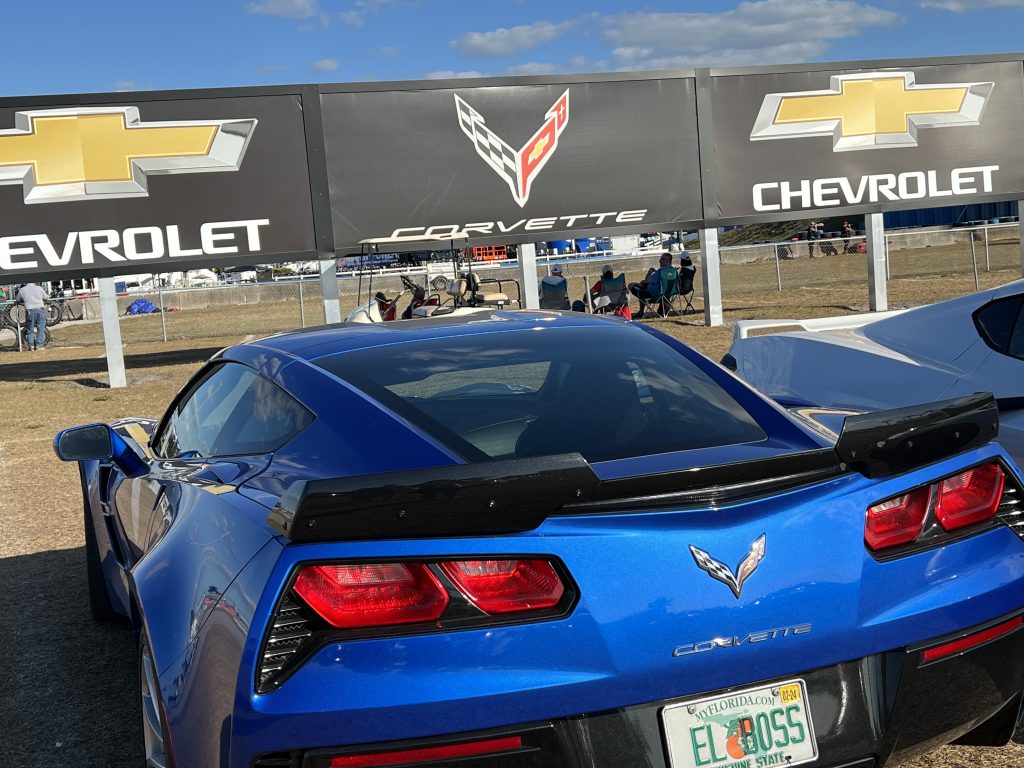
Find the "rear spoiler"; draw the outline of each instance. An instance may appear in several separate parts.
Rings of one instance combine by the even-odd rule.
[[[668,506],[719,506],[820,482],[853,469],[870,478],[905,472],[987,443],[998,435],[998,412],[991,394],[980,394],[929,404],[847,417],[835,447],[748,461],[602,482],[582,456],[576,453],[523,459],[493,461],[335,479],[300,481],[292,484],[268,516],[269,525],[295,542],[456,537],[517,533],[536,529],[548,516]]]
[[[980,393],[934,403],[848,416],[834,448],[841,460],[869,478],[873,478],[901,473],[992,441],[998,436],[999,416],[996,401],[990,393]]]
[[[495,461],[323,480],[301,481],[292,484],[268,516],[269,525],[294,541],[385,539],[493,535],[526,531],[538,527],[547,517],[572,501],[589,498],[601,482],[584,458],[576,453],[534,458]]]

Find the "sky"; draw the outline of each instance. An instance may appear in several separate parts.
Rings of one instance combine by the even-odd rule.
[[[648,70],[700,66],[746,66],[825,61],[999,53],[1018,51],[1024,20],[1024,0],[655,0],[637,3],[615,0],[290,0],[177,0],[171,3],[148,0],[39,0],[27,4],[6,1],[2,10],[7,31],[0,70],[0,95],[17,95],[281,84]]]

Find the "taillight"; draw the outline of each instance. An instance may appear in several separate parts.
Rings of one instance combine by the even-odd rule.
[[[419,747],[387,752],[341,755],[329,757],[328,768],[367,768],[403,764],[451,760],[513,752],[521,749],[523,745],[522,736],[508,736],[479,741],[462,743]]]
[[[448,593],[424,563],[389,563],[334,565],[303,566],[292,589],[332,627],[349,629],[437,621],[449,603]]]
[[[523,557],[479,558],[470,560],[428,559],[356,563],[322,563],[300,565],[272,613],[262,646],[256,673],[256,691],[263,695],[279,687],[318,646],[328,642],[444,632],[562,618],[572,612],[579,594],[565,566],[553,557]]]
[[[936,519],[945,530],[950,531],[990,519],[995,515],[1000,503],[1006,478],[1002,468],[995,464],[984,464],[939,482],[935,511]]]
[[[1005,471],[997,464],[991,461],[871,506],[867,511],[865,526],[865,543],[874,551],[917,542],[929,542],[950,532],[992,519],[999,512],[1006,480]]]
[[[931,494],[931,487],[927,486],[873,506],[868,509],[865,527],[865,541],[871,549],[877,550],[915,541],[922,532],[929,505]]]
[[[449,561],[440,563],[441,569],[462,593],[481,610],[489,614],[504,614],[516,612],[552,608],[560,602],[565,590],[557,573],[548,561],[536,559],[496,559],[492,560]]]

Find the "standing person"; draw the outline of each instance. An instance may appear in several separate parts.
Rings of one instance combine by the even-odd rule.
[[[28,282],[18,291],[17,302],[24,304],[27,314],[26,338],[29,349],[35,351],[41,348],[45,348],[46,341],[45,330],[46,317],[45,306],[46,293],[42,287],[33,282]]]
[[[841,228],[841,235],[844,245],[844,254],[851,252],[850,247],[850,239],[853,235],[854,229],[847,220],[843,220]]]
[[[806,231],[806,237],[808,245],[808,254],[810,258],[815,258],[815,248],[814,241],[818,236],[817,223],[812,220],[808,225]]]

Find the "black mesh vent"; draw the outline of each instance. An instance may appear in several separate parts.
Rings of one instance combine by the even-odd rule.
[[[311,621],[305,610],[288,595],[283,599],[274,617],[274,622],[263,649],[258,672],[257,689],[262,693],[272,689],[284,670],[296,659],[296,655],[310,637],[312,633]]]
[[[1008,474],[1001,503],[997,513],[997,519],[1006,524],[1024,540],[1024,494]]]
[[[266,754],[253,761],[252,768],[300,768],[302,760],[302,753],[297,751]]]

